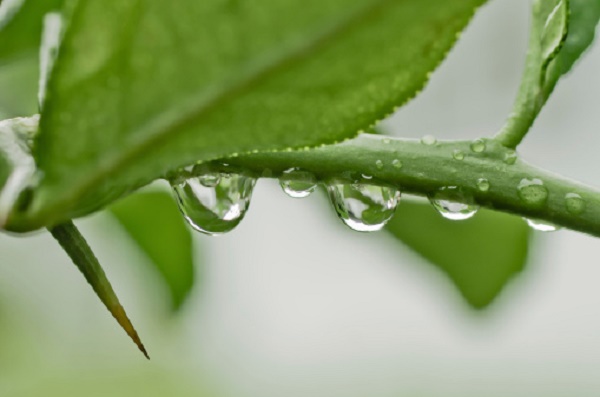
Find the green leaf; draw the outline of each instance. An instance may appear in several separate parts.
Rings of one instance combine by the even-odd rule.
[[[149,359],[148,354],[143,344],[114,291],[101,266],[98,260],[84,238],[76,227],[71,221],[48,229],[54,238],[55,238],[87,280],[98,297],[136,345],[143,354]]]
[[[132,195],[110,207],[112,213],[139,248],[145,253],[153,266],[160,274],[163,281],[170,291],[172,305],[174,310],[179,309],[193,287],[194,281],[194,266],[191,234],[172,197],[165,192],[151,191]]]
[[[544,96],[548,98],[560,77],[570,71],[573,65],[591,44],[594,39],[596,28],[600,20],[600,0],[569,0],[568,34],[562,47],[548,68]]]
[[[530,128],[549,97],[560,78],[568,72],[593,41],[597,24],[600,19],[600,0],[536,0],[533,5],[533,13],[530,40],[525,70],[514,107],[511,115],[498,135],[498,139],[505,145],[513,148],[517,146]]]
[[[389,232],[404,243],[447,274],[470,305],[475,308],[480,309],[487,307],[498,295],[510,279],[520,273],[526,264],[530,232],[525,222],[518,217],[488,210],[481,210],[473,218],[462,221],[453,221],[442,218],[429,204],[406,200],[399,206],[395,216],[386,227]]]
[[[95,0],[78,2],[66,31],[49,87],[35,156],[44,177],[29,214],[31,228],[86,214],[178,167],[238,153],[330,143],[348,138],[383,118],[422,89],[431,71],[440,63],[483,0],[265,0],[260,4],[231,0],[182,0],[172,1]]]

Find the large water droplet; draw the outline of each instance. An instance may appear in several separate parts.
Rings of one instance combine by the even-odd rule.
[[[196,230],[209,235],[219,235],[231,231],[241,222],[249,206],[252,193],[256,180],[253,178],[238,174],[224,173],[219,174],[211,173],[198,177],[193,177],[172,185],[181,211],[188,223]]]
[[[521,199],[527,206],[532,207],[536,207],[538,208],[544,206],[547,200],[548,196],[548,191],[543,182],[539,179],[529,179],[525,178],[520,181],[518,188],[518,194]]]
[[[353,230],[365,232],[381,230],[393,215],[400,198],[400,191],[393,187],[362,183],[353,183],[336,181],[328,185],[328,190],[331,201],[338,215],[343,222]]]
[[[548,232],[556,231],[557,230],[561,228],[557,226],[557,225],[535,219],[523,218],[531,228],[537,231]]]
[[[574,215],[580,215],[585,211],[586,207],[586,203],[584,199],[580,195],[576,193],[567,193],[565,196],[565,205],[568,212]]]
[[[472,197],[462,192],[462,190],[455,186],[450,186],[448,187],[443,187],[436,192],[432,197],[429,197],[430,201],[436,210],[445,218],[452,220],[464,220],[470,218],[475,215],[479,208],[479,206],[474,203]]]
[[[437,139],[434,136],[430,135],[426,135],[421,138],[421,143],[425,145],[430,146],[434,145],[437,143]]]
[[[317,180],[314,174],[311,173],[298,168],[292,168],[285,171],[280,178],[279,181],[282,188],[287,195],[293,198],[303,198],[309,196],[315,189],[317,185]]]

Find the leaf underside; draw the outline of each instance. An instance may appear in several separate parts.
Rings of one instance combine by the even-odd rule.
[[[421,90],[431,72],[442,60],[483,0],[270,0],[258,7],[251,3],[229,0],[150,2],[131,0],[79,1],[68,25],[47,94],[35,156],[44,178],[27,217],[39,226],[86,214],[174,169],[199,161],[255,150],[271,150],[329,143],[349,138],[386,116]]]

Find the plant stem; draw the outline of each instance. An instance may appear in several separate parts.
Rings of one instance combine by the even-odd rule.
[[[445,186],[455,186],[472,195],[476,203],[484,207],[544,221],[600,237],[600,191],[537,168],[519,159],[512,165],[505,161],[506,156],[514,156],[515,152],[506,148],[494,140],[484,140],[486,147],[480,154],[471,150],[471,141],[447,141],[428,146],[416,140],[395,139],[373,135],[363,135],[340,144],[299,151],[251,154],[223,160],[230,165],[225,170],[237,167],[263,177],[279,177],[285,170],[295,167],[314,173],[324,183],[336,178],[351,179],[359,178],[362,174],[372,176],[375,182],[399,186],[404,193],[426,196]],[[520,197],[518,187],[523,179],[541,179],[548,191],[548,198],[542,206],[531,206]],[[568,212],[566,194],[579,194],[585,203],[585,209],[579,213]],[[486,178],[491,187],[486,191],[479,190],[477,183],[480,178]],[[457,160],[459,153],[464,155],[464,160]]]

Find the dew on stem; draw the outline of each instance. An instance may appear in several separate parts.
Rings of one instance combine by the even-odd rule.
[[[429,199],[433,206],[444,218],[452,220],[463,220],[468,219],[475,215],[479,208],[479,206],[475,204],[472,197],[464,192],[459,188],[455,186],[441,187],[435,194],[429,197]]]
[[[400,191],[396,188],[388,186],[383,186],[370,183],[354,183],[343,181],[332,181],[327,187],[330,199],[340,219],[353,230],[364,232],[376,231],[382,229],[385,225],[392,217],[400,199]]]
[[[317,184],[317,180],[314,174],[299,168],[292,168],[285,171],[284,172],[279,179],[280,186],[287,195],[293,198],[303,198],[309,196],[316,188]]]
[[[173,188],[179,208],[187,222],[196,230],[209,235],[218,235],[226,233],[234,229],[242,220],[249,206],[253,188],[257,179],[243,175],[234,173],[220,173],[210,172],[197,177],[193,177],[172,183]]]

